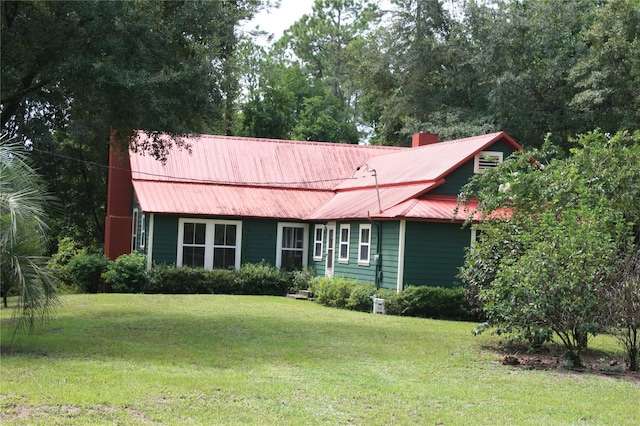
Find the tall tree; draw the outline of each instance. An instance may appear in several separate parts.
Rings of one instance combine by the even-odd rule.
[[[155,135],[164,132],[175,136],[169,143],[180,144],[179,134],[207,131],[228,133],[228,119],[238,91],[233,70],[233,57],[237,41],[235,27],[239,21],[251,15],[261,3],[257,0],[227,1],[181,1],[161,2],[141,0],[128,2],[76,1],[2,1],[0,8],[2,29],[1,126],[10,134],[32,142],[36,152],[47,151],[36,159],[43,170],[47,170],[60,181],[68,175],[70,180],[60,183],[79,191],[78,197],[91,199],[91,193],[104,193],[105,173],[98,179],[81,175],[91,167],[78,166],[64,170],[70,160],[56,161],[51,153],[105,164],[108,142],[113,131],[125,141],[139,128]],[[94,218],[103,215],[96,204],[93,213],[76,217],[76,227],[92,229],[97,241],[100,227]],[[157,137],[150,143],[135,147],[162,159],[168,145]],[[63,199],[64,204],[70,203],[68,212],[74,215],[73,200]],[[74,168],[80,175],[69,175]]]

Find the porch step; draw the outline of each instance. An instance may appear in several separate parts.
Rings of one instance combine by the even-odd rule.
[[[315,300],[313,299],[311,291],[307,290],[301,290],[296,294],[287,294],[286,298],[291,298],[297,300],[307,300],[311,301]]]

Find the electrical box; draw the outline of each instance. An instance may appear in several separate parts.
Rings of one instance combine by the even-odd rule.
[[[373,301],[373,313],[376,314],[384,314],[386,313],[385,308],[385,299],[379,298],[374,298]]]
[[[374,262],[376,265],[380,265],[382,260],[382,255],[380,254],[374,254],[373,258]]]

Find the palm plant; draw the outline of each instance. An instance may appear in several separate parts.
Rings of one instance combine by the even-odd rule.
[[[44,256],[47,231],[46,219],[53,197],[47,193],[42,179],[27,162],[27,153],[23,145],[1,140],[5,137],[0,137],[0,290],[2,294],[4,307],[7,307],[7,294],[11,291],[18,294],[15,316],[17,327],[25,327],[32,329],[37,318],[46,318],[57,303],[56,286],[51,272],[46,265],[47,258]]]

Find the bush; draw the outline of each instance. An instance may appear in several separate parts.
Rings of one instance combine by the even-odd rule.
[[[239,294],[234,289],[235,272],[227,270],[217,270],[209,271],[201,268],[181,267],[177,267],[174,265],[157,265],[150,271],[148,284],[145,292],[149,293],[172,294]]]
[[[101,275],[107,270],[109,261],[103,254],[83,254],[77,255],[70,260],[68,266],[68,274],[73,283],[81,290],[88,293],[96,293],[100,291],[104,291],[104,283]]]
[[[317,302],[326,306],[338,308],[349,308],[349,299],[353,290],[359,285],[357,281],[339,277],[334,277],[330,278],[326,277],[320,277],[313,280],[310,284],[310,288]],[[355,298],[352,303],[356,303]]]
[[[395,290],[383,289],[378,289],[376,293],[376,297],[385,299],[385,308],[386,314],[391,315],[402,315],[403,310],[404,306],[401,299],[401,293],[399,293]]]
[[[47,264],[54,274],[59,283],[58,290],[63,293],[73,293],[78,291],[79,289],[75,281],[70,272],[69,264],[74,257],[88,254],[88,249],[80,247],[80,245],[70,238],[64,237],[58,243],[58,249],[56,253],[52,255]]]
[[[143,291],[147,285],[148,277],[146,266],[146,256],[135,252],[134,253],[126,254],[120,256],[113,262],[109,263],[106,271],[102,274],[102,278],[111,286],[112,291],[119,293],[138,293]]]
[[[471,309],[465,298],[465,290],[462,288],[451,288],[424,286],[408,286],[403,290],[399,296],[399,303],[402,309],[401,315],[439,319],[460,320],[476,320],[477,318],[471,313]]]
[[[360,283],[353,287],[347,301],[346,307],[352,310],[364,312],[372,312],[373,308],[373,299],[377,292],[375,285],[370,283]]]
[[[290,286],[290,280],[289,275],[274,266],[263,261],[257,264],[244,264],[236,274],[235,284],[240,294],[255,295],[266,295],[285,296]]]
[[[315,273],[313,269],[309,268],[303,268],[305,269],[295,271],[292,273],[291,280],[291,285],[289,289],[289,293],[297,293],[301,290],[305,290],[309,289],[311,282],[315,277]]]

